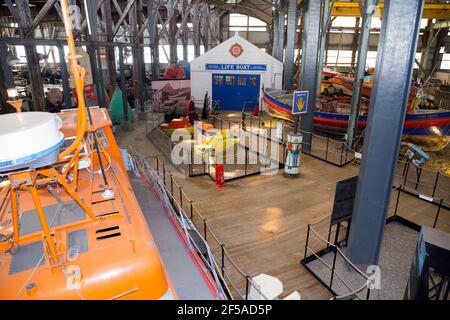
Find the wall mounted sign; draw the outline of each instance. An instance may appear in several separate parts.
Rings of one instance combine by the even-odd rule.
[[[231,46],[229,51],[232,56],[236,58],[240,56],[241,56],[244,51],[241,45],[237,43],[236,43]]]
[[[266,71],[267,69],[267,65],[263,64],[205,64],[205,70],[217,70],[228,71],[226,70],[233,71]]]
[[[309,92],[307,91],[295,91],[293,95],[293,101],[292,114],[302,114],[307,113],[308,105],[308,100]]]

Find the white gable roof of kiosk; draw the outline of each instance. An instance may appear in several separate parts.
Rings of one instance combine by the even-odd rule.
[[[282,67],[283,63],[273,57],[239,35],[235,35],[217,46],[206,52],[202,55],[191,61],[190,65],[191,67],[191,72],[194,71],[204,70],[204,64],[207,63],[233,63],[231,62],[252,64],[259,63],[267,63],[267,61],[271,60],[273,65],[277,64]],[[242,55],[236,58],[232,56],[229,52],[230,47],[236,43],[241,45],[243,49]],[[225,52],[229,55],[223,56],[223,52],[226,47]],[[217,54],[221,52],[222,54]]]

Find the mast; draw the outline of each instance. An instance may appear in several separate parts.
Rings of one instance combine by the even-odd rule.
[[[76,52],[72,26],[70,20],[67,0],[60,0],[65,28],[69,50],[69,54],[68,58],[70,65],[70,70],[74,79],[78,102],[78,106],[77,135],[75,141],[65,150],[58,156],[60,160],[66,157],[78,148],[84,137],[86,132],[86,104],[84,94],[85,70],[82,66],[78,64],[78,60],[80,57]],[[74,154],[74,158],[78,155]]]

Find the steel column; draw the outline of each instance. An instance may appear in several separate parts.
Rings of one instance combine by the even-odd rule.
[[[145,112],[144,99],[144,72],[143,49],[141,46],[137,46],[132,48],[133,58],[133,83],[134,95],[136,99],[135,105],[141,112]],[[129,16],[129,24],[131,28],[132,42],[142,44],[142,37],[137,41],[139,29],[141,24],[142,12],[139,7],[141,3],[141,0],[137,0],[130,11]]]
[[[278,26],[278,31],[280,35],[278,39],[278,60],[283,61],[284,57],[284,53],[285,35],[286,31],[285,30],[285,25],[286,17],[285,19],[286,10],[287,0],[279,0],[279,9],[278,7],[279,13],[278,17],[279,21]]]
[[[420,76],[423,80],[426,80],[431,71],[431,69],[429,55],[432,45],[436,37],[435,37],[437,32],[440,32],[440,29],[433,29],[431,28],[432,22],[432,20],[428,20],[427,26],[423,35],[422,40],[422,48],[421,61],[422,67],[421,71]]]
[[[61,75],[63,87],[63,91],[64,99],[65,109],[71,108],[72,104],[71,103],[71,90],[69,80],[69,75],[66,62],[64,49],[63,45],[57,45],[60,63],[60,65]]]
[[[302,90],[309,91],[308,112],[301,117],[300,125],[304,138],[303,151],[304,149],[306,153],[311,151],[314,112],[317,88],[318,70],[320,43],[320,32],[322,20],[321,7],[321,1],[314,0],[310,0],[306,6],[304,14],[304,27],[302,53],[301,72],[299,87]],[[296,127],[298,131],[298,116],[296,122]]]
[[[273,57],[278,59],[277,56],[279,39],[280,35],[278,31],[279,31],[279,26],[278,28],[279,23],[278,14],[279,14],[276,5],[272,17],[272,55]]]
[[[319,66],[317,82],[317,94],[320,95],[321,93],[321,88],[323,68],[324,54],[326,48],[326,44],[328,31],[328,26],[331,19],[330,8],[330,0],[323,0],[323,10],[322,19],[321,38],[319,56]],[[334,4],[334,0],[331,4],[333,6]]]
[[[393,181],[404,123],[406,108],[414,62],[424,1],[420,0],[407,1],[401,0],[391,0],[385,3],[375,75],[370,104],[367,130],[364,143],[363,157],[360,172],[350,231],[348,249],[348,257],[354,263],[360,266],[365,266],[377,264],[382,243],[387,212],[389,207]]]
[[[293,85],[294,69],[294,60],[296,40],[297,12],[297,5],[296,0],[289,0],[288,5],[287,23],[286,46],[286,54],[284,66],[284,77],[283,86],[285,90],[291,90]]]
[[[91,53],[90,57],[91,67],[97,93],[98,103],[99,107],[105,107],[104,86],[103,76],[102,72],[100,51],[98,45],[93,45],[87,48],[89,53]],[[89,1],[85,1],[86,11],[87,15],[88,29],[88,38],[95,43],[98,41],[97,30],[97,0]]]
[[[194,55],[196,59],[200,54],[200,11],[197,4],[194,5],[194,10],[195,12],[193,18],[193,33],[194,51]]]
[[[207,4],[203,4],[201,8],[202,12],[201,21],[201,39],[203,43],[204,47],[204,52],[205,52],[209,51],[210,47],[209,38],[209,31],[208,27],[209,23],[209,12]]]
[[[45,110],[45,102],[43,86],[41,75],[40,65],[37,56],[36,48],[30,45],[26,45],[25,48],[28,68],[29,72],[30,86],[32,97],[34,111],[41,111]],[[16,10],[20,18],[19,29],[22,37],[24,35],[24,31],[29,28],[32,24],[32,20],[30,6],[28,0],[15,0]]]
[[[108,0],[103,3],[101,10],[103,19],[105,26],[106,41],[113,41],[113,37],[112,35],[113,29],[112,18],[111,5],[110,0]],[[115,48],[111,47],[105,47],[106,52],[107,66],[109,82],[110,85],[116,85],[117,79],[116,63],[115,54]]]
[[[355,70],[356,66],[356,54],[358,47],[358,41],[360,33],[360,24],[361,20],[360,17],[356,17],[355,21],[355,25],[353,37],[352,42],[352,47],[351,66],[351,70]]]
[[[2,58],[4,59],[0,59],[0,96],[1,100],[0,109],[1,114],[6,108],[7,100],[9,100],[7,93],[8,88],[14,87],[13,75],[11,68],[7,63],[6,58]],[[7,57],[8,49],[5,43],[0,42],[0,57]]]
[[[158,6],[151,0],[145,0],[147,5],[148,27],[149,38],[150,44],[151,58],[152,62],[151,67],[151,80],[155,80],[159,79],[159,45],[158,47],[159,41],[157,35],[157,22],[158,18],[157,16],[158,10]]]
[[[170,59],[169,63],[177,63],[178,59],[177,52],[177,39],[176,35],[177,31],[177,11],[175,6],[172,6],[172,9],[169,11],[168,9],[169,21],[169,33],[170,55]],[[172,2],[168,2],[172,5],[174,3]]]
[[[182,19],[183,21],[180,27],[182,30],[182,39],[181,37],[183,48],[183,60],[187,62],[188,60],[188,49],[189,33],[189,29],[186,22],[188,15],[189,17],[188,5],[188,1],[186,0],[182,0],[182,11],[183,9],[182,15]]]
[[[119,56],[120,76],[120,86],[122,93],[123,113],[124,117],[124,121],[125,123],[129,121],[128,116],[128,101],[127,96],[126,81],[125,76],[124,57],[123,52],[124,48],[123,47],[119,47]]]
[[[437,37],[436,43],[434,48],[434,52],[432,56],[431,63],[431,70],[432,74],[435,70],[439,70],[442,61],[443,55],[444,54],[440,52],[441,47],[444,46],[445,43],[448,38],[449,29],[447,28],[442,28],[438,36]]]
[[[374,12],[378,3],[378,0],[366,0],[363,10],[362,26],[359,38],[358,51],[356,75],[353,84],[353,90],[351,107],[347,133],[347,144],[351,149],[353,146],[354,137],[357,126],[358,113],[361,96],[361,84],[364,80],[365,72],[365,68],[369,46],[369,42],[371,23]]]
[[[273,45],[273,56],[280,61],[283,61],[284,46],[285,28],[285,18],[286,4],[286,0],[279,0],[277,8],[277,13],[274,30]]]

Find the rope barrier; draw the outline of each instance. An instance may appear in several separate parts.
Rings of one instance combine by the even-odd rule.
[[[337,300],[347,298],[345,297],[355,296],[361,299],[357,294],[367,288],[367,284],[370,278],[364,273],[348,259],[337,245],[328,241],[316,231],[310,223],[309,229],[317,238],[329,247],[333,247],[336,251],[335,254],[339,254],[340,257],[344,259],[347,264],[351,266],[354,270],[366,280],[365,284],[353,291],[350,286],[334,268],[334,267],[326,262],[313,250],[311,246],[307,243],[305,247],[307,252],[309,248],[309,250],[316,258],[330,270],[332,270],[332,272],[344,285],[347,289],[351,291],[350,293],[343,295],[334,297],[332,298]],[[327,236],[332,233],[331,232],[327,234]]]
[[[208,259],[205,259],[202,254],[199,255],[209,268],[217,286],[225,297],[225,291],[222,286],[222,282],[226,286],[225,280],[218,271],[225,267],[219,265],[206,240],[202,237],[200,233],[186,213],[184,209],[161,179],[158,172],[155,172],[142,155],[138,154],[131,146],[130,151],[131,152],[137,168],[144,168],[145,170],[144,175],[149,183],[154,186],[157,193],[163,201],[164,206],[168,209],[170,214],[177,219],[182,227],[190,246],[192,246],[200,253],[202,252],[192,237],[188,230],[188,229],[196,233],[203,242]],[[226,256],[231,264],[242,277],[246,279],[249,283],[263,298],[267,300],[267,298],[245,273],[239,268],[229,255],[226,249],[223,247],[224,256]],[[217,243],[222,246],[216,235],[212,232],[210,227],[206,221],[192,204],[193,211],[194,209],[196,213],[205,223],[205,228]],[[236,291],[240,294],[235,285],[229,278],[228,280]],[[173,183],[181,187],[178,182],[172,179]],[[178,209],[179,215],[175,211],[176,207]],[[229,293],[229,288],[226,287]]]

